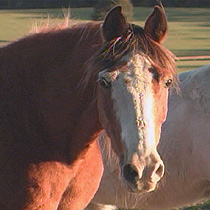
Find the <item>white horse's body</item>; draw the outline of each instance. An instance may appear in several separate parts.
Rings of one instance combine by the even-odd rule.
[[[105,170],[100,187],[92,202],[87,209],[90,210],[110,210],[116,208],[104,205],[112,205],[123,208],[129,208],[156,210],[171,209],[190,205],[201,200],[206,200],[210,198],[210,65],[192,71],[180,74],[180,86],[181,92],[177,94],[175,90],[170,97],[169,104],[169,109],[167,119],[162,128],[161,140],[159,146],[159,152],[164,162],[166,171],[164,177],[160,182],[158,187],[155,191],[145,194],[138,194],[129,193],[121,184],[118,180],[118,173],[113,152],[109,153],[110,159],[107,154],[107,148],[103,150],[104,164]],[[96,203],[103,204],[100,206]]]

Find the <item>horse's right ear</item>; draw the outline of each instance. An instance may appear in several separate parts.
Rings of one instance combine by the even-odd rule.
[[[110,10],[106,16],[102,25],[102,33],[104,40],[108,42],[122,35],[122,34],[126,27],[127,23],[125,18],[123,14],[122,13],[122,8],[121,6],[117,6]]]

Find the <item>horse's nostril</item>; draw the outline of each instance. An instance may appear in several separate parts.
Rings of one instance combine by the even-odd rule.
[[[157,176],[158,175],[160,177],[162,177],[164,173],[164,165],[162,164],[161,163],[155,172]]]
[[[138,172],[135,170],[133,168],[130,164],[128,164],[124,166],[123,169],[123,175],[125,179],[129,182],[135,184],[136,182],[137,177],[138,179]]]

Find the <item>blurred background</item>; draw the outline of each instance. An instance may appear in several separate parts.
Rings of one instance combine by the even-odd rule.
[[[3,9],[13,9],[34,8],[47,8],[51,7],[56,8],[67,7],[71,4],[71,7],[93,7],[97,4],[110,2],[111,4],[115,3],[124,2],[132,3],[134,7],[137,6],[152,6],[155,4],[156,0],[120,0],[122,1],[116,0],[65,0],[1,0],[0,3],[0,7]],[[208,0],[162,0],[162,2],[164,6],[177,7],[205,7],[210,6],[210,1]]]
[[[115,5],[122,5],[124,14],[127,16],[127,19],[141,26],[144,26],[144,22],[148,15],[151,13],[156,1],[154,0],[0,0],[0,45],[3,45],[20,37],[30,33],[34,25],[39,26],[46,24],[56,25],[62,23],[66,17],[69,17],[69,25],[81,22],[85,22],[95,20],[103,20],[104,17],[107,11]],[[167,38],[164,45],[174,53],[178,57],[179,61],[177,61],[178,72],[187,71],[210,63],[210,0],[162,0],[168,18],[169,30]]]

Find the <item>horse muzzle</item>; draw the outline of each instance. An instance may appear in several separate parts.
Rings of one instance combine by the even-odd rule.
[[[154,155],[152,161],[150,160],[148,164],[147,164],[142,167],[137,167],[136,164],[132,163],[127,164],[122,167],[121,170],[122,177],[124,181],[125,186],[132,192],[140,193],[144,193],[152,191],[156,189],[157,184],[163,176],[164,172],[164,165],[161,159],[159,158],[154,160]]]

